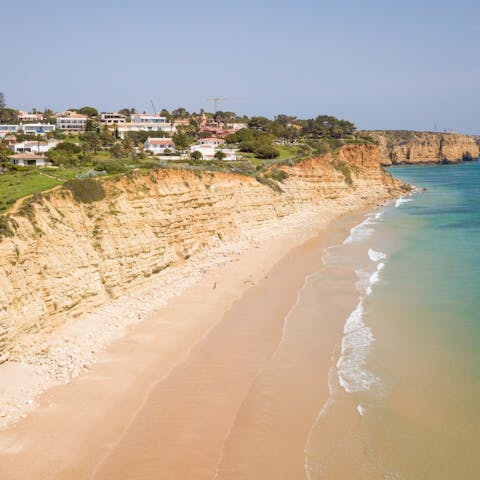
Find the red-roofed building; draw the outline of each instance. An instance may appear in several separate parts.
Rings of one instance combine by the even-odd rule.
[[[163,154],[166,150],[175,151],[175,144],[171,138],[154,138],[148,137],[144,144],[145,151],[146,149],[156,154]]]

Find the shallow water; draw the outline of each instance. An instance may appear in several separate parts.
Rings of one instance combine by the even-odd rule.
[[[347,242],[329,252],[326,261],[331,264],[348,263],[357,271],[359,302],[346,321],[341,351],[338,358],[329,406],[314,426],[306,453],[307,464],[311,465],[309,478],[362,479],[425,479],[480,478],[480,342],[480,166],[478,161],[466,164],[443,166],[412,166],[391,168],[392,175],[429,190],[395,202],[383,209],[380,215],[369,215],[367,221],[353,231]],[[364,257],[351,253],[352,244],[364,249]]]

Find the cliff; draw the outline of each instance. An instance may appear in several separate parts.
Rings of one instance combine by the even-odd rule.
[[[369,135],[373,137],[378,143],[382,156],[382,161],[383,165],[401,164],[432,163],[455,163],[480,157],[479,147],[474,137],[452,133],[437,133],[402,131],[386,131],[384,132],[369,132]]]
[[[120,295],[132,287],[154,279],[159,272],[209,247],[237,239],[244,232],[255,234],[256,229],[266,226],[294,213],[314,208],[333,208],[342,213],[398,194],[403,187],[380,167],[381,157],[377,147],[364,145],[344,147],[334,158],[330,155],[310,159],[293,166],[284,166],[265,175],[261,182],[254,178],[216,172],[159,169],[146,173],[131,173],[115,180],[73,182],[63,187],[36,197],[4,222],[3,231],[10,234],[0,239],[0,361],[15,358],[37,333],[51,331],[71,317],[76,317]]]

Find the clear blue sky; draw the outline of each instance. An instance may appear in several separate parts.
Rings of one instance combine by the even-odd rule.
[[[149,111],[151,98],[158,108],[184,106],[192,112],[209,106],[205,99],[210,96],[235,96],[221,108],[241,113],[272,116],[280,112],[309,118],[320,113],[331,114],[353,121],[360,128],[379,128],[432,130],[436,122],[439,128],[480,134],[480,39],[479,35],[480,1],[411,0],[394,1],[294,0],[223,1],[211,0],[83,0],[79,2],[54,0],[18,0],[1,3],[0,90],[4,92],[8,106],[25,109],[50,107],[58,110],[88,104],[107,111],[130,107]]]

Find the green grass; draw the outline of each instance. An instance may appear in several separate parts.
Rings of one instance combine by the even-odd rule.
[[[78,135],[70,136],[68,135],[64,138],[66,139],[61,140],[62,142],[78,144],[80,141],[79,137]]]
[[[0,213],[3,213],[13,205],[17,199],[55,187],[63,182],[60,180],[43,175],[38,171],[32,169],[32,171],[21,171],[4,173],[0,175]]]

